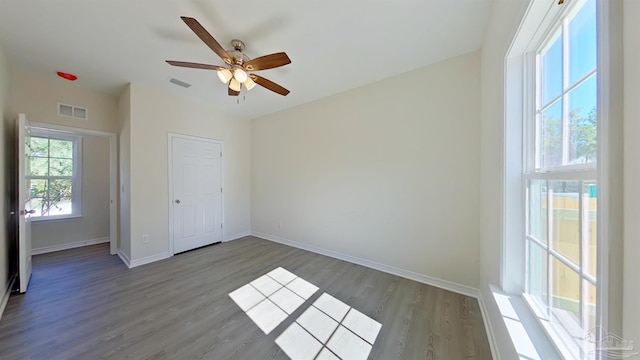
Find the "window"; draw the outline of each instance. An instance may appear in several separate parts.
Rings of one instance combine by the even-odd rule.
[[[548,35],[531,55],[532,84],[528,86],[532,101],[525,117],[525,160],[524,175],[525,205],[526,297],[541,317],[559,334],[564,346],[581,358],[586,358],[585,336],[588,331],[596,328],[597,248],[597,232],[598,190],[596,176],[597,135],[598,131],[597,104],[597,63],[596,0],[583,0],[571,3],[550,29]]]
[[[48,130],[32,129],[30,137],[27,142],[27,151],[31,208],[35,212],[32,216],[33,220],[55,219],[80,216],[81,193],[80,188],[81,160],[80,162],[81,137]]]

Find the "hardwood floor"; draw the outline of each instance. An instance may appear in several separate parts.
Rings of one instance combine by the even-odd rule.
[[[118,257],[109,255],[108,243],[35,256],[33,273],[28,292],[24,295],[12,295],[0,323],[0,359],[289,359],[274,341],[324,291],[381,323],[382,327],[370,354],[369,359],[492,359],[478,303],[475,299],[339,260],[252,237],[242,239],[184,253],[162,261],[128,270]],[[230,298],[227,294],[279,266],[283,267],[320,288],[317,292],[272,332],[266,336]]]

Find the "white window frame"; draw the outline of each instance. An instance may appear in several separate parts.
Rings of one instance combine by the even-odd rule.
[[[42,222],[78,218],[82,217],[82,136],[73,134],[66,132],[49,129],[37,128],[32,127],[30,131],[30,137],[46,138],[58,140],[65,140],[73,142],[73,166],[72,187],[72,213],[61,215],[31,216],[31,221],[36,222]],[[32,179],[56,179],[56,176],[27,176],[28,180]]]
[[[563,162],[564,166],[542,167],[539,158],[540,153],[536,150],[541,140],[537,128],[540,124],[540,116],[538,110],[542,111],[557,101],[562,101],[566,106],[569,93],[589,79],[600,74],[600,64],[596,63],[596,68],[584,76],[573,85],[568,87],[568,70],[564,59],[568,50],[567,31],[570,18],[575,15],[587,0],[580,0],[567,3],[562,7],[553,5],[524,55],[523,118],[523,165],[522,190],[526,195],[529,180],[578,180],[581,192],[583,181],[595,181],[600,186],[598,163],[568,164],[567,160],[568,150],[567,146],[568,140],[568,108],[563,105]],[[601,314],[602,305],[600,296],[602,284],[583,270],[584,260],[583,243],[580,247],[580,263],[578,267],[552,248],[551,230],[547,227],[547,243],[528,236],[528,208],[527,197],[523,195],[522,202],[524,231],[523,240],[525,270],[523,274],[523,297],[559,351],[565,356],[582,356],[581,351],[587,350],[583,347],[577,347],[565,331],[560,329],[550,321],[550,303],[545,306],[527,293],[529,274],[529,244],[534,243],[542,248],[547,257],[547,296],[550,298],[552,285],[551,258],[556,259],[579,274],[580,280],[581,312],[583,311],[582,296],[583,289],[582,280],[586,280],[597,288],[596,313]],[[540,86],[538,72],[540,71],[538,57],[552,42],[559,34],[561,30],[563,53],[563,81],[561,93],[546,104],[541,104],[537,90]],[[582,197],[579,201],[579,211],[581,216],[583,208]],[[579,221],[580,241],[582,241],[582,225]],[[596,315],[596,326],[600,325],[601,318]],[[551,212],[552,208],[548,202],[546,211]],[[550,202],[551,197],[548,192],[546,201]],[[598,106],[600,103],[600,93],[598,89]],[[598,271],[596,275],[599,279],[602,273]],[[598,135],[598,147],[602,146]],[[600,212],[600,198],[597,211]],[[601,57],[597,54],[598,63]],[[599,243],[598,252],[602,248]],[[547,223],[551,222],[547,216]],[[598,242],[603,241],[600,236]],[[600,131],[600,118],[598,132]]]

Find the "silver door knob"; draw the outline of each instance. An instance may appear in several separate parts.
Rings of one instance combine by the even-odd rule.
[[[175,201],[176,204],[179,204],[180,202],[179,198],[178,200],[177,198]]]

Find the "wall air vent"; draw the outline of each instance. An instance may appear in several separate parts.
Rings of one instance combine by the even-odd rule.
[[[63,116],[72,117],[77,119],[88,120],[88,109],[76,106],[58,103],[58,115]]]
[[[188,88],[192,85],[188,83],[174,78],[171,78],[169,81],[169,82],[174,84],[185,88]]]

